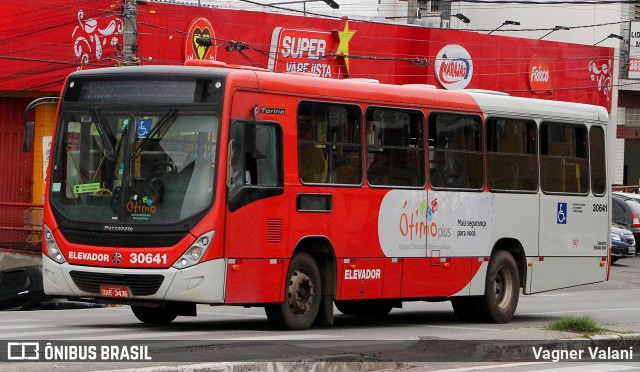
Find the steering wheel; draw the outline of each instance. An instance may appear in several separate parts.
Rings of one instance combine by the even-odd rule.
[[[112,195],[112,191],[108,189],[104,188],[100,188],[100,189],[94,192],[93,195]]]

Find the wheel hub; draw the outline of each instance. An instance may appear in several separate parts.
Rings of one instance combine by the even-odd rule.
[[[295,271],[291,276],[288,289],[288,302],[294,313],[304,313],[309,310],[313,302],[314,294],[314,286],[310,277],[300,271]]]
[[[507,305],[510,301],[511,288],[510,287],[510,281],[506,279],[508,279],[508,274],[501,269],[497,274],[494,283],[494,293],[498,306],[503,307]]]

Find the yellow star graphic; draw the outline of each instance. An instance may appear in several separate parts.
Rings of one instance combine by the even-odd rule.
[[[340,42],[335,54],[341,54],[345,56],[349,56],[349,42],[356,32],[357,31],[349,31],[348,22],[347,22],[343,31],[338,31],[338,35]],[[349,57],[344,57],[345,63],[348,72],[349,69]]]

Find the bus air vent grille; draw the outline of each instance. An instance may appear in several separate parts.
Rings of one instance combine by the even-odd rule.
[[[176,245],[180,240],[186,236],[187,232],[175,233],[153,233],[149,232],[143,234],[103,232],[72,230],[74,229],[61,228],[62,235],[70,242],[76,244],[106,247],[117,247],[121,248],[136,247],[140,248],[153,247],[170,247]]]
[[[70,275],[74,282],[81,290],[92,293],[100,293],[100,285],[111,285],[128,287],[132,294],[136,296],[141,296],[152,295],[156,293],[160,287],[164,279],[164,275],[142,274],[119,274],[99,273],[79,271],[71,271]]]
[[[268,219],[267,226],[267,243],[273,243],[277,244],[282,242],[282,228],[283,224],[282,219],[275,219],[271,218],[273,219]]]

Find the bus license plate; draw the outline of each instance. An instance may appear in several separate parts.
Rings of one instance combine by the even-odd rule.
[[[117,298],[129,298],[129,288],[127,287],[109,286],[100,286],[100,296],[104,297]]]

